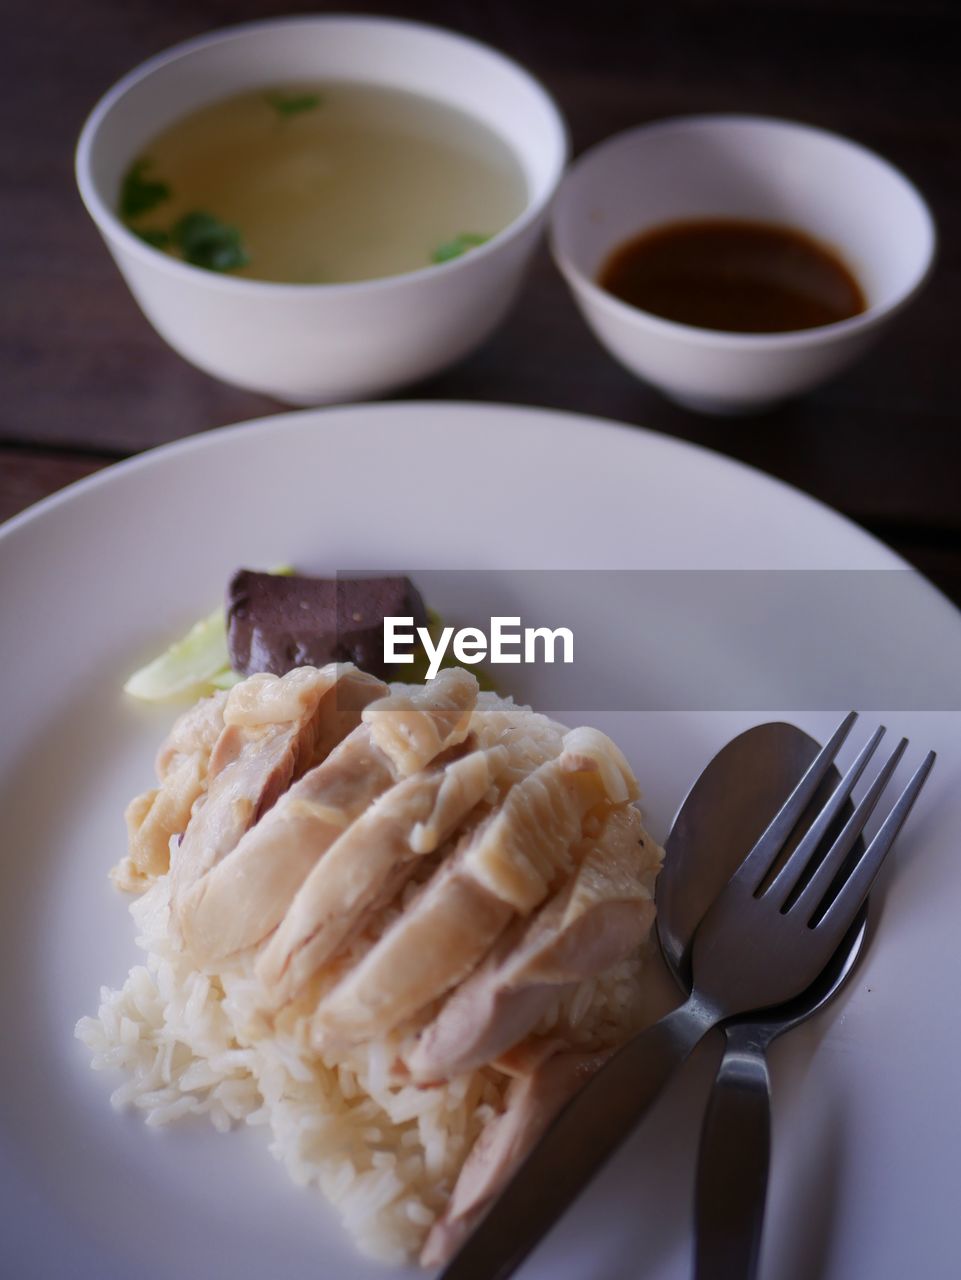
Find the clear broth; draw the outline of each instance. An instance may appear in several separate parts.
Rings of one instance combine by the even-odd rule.
[[[277,282],[336,283],[366,280],[417,270],[458,255],[502,230],[522,212],[528,200],[527,181],[516,156],[502,138],[465,112],[413,93],[354,83],[294,84],[246,92],[190,112],[156,137],[137,160],[139,181],[160,184],[167,193],[137,209],[121,193],[121,213],[130,228],[163,250],[231,274]],[[229,243],[226,254],[191,257],[183,239],[184,218],[200,214],[222,227]]]

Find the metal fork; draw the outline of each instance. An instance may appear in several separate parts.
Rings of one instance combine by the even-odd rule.
[[[786,1002],[809,986],[829,962],[863,902],[882,863],[927,778],[936,755],[929,753],[896,801],[861,857],[851,866],[848,857],[908,744],[904,739],[887,760],[822,859],[812,862],[877,746],[883,730],[875,734],[854,761],[795,850],[775,873],[777,859],[857,718],[852,711],[839,726],[704,917],[695,934],[692,953],[693,988],[688,1001],[623,1046],[567,1104],[519,1168],[492,1208],[443,1273],[443,1280],[506,1280],[636,1125],[673,1072],[709,1030],[724,1019]]]

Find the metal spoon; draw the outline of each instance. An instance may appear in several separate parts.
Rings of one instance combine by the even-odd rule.
[[[864,945],[866,904],[831,963],[815,984],[790,1004],[724,1025],[725,1049],[702,1127],[695,1207],[695,1280],[750,1280],[757,1272],[770,1154],[770,1087],[765,1054],[774,1039],[814,1014],[832,998],[849,975]],[[685,994],[690,991],[690,945],[696,926],[818,751],[818,744],[800,729],[786,723],[769,723],[750,729],[727,744],[700,775],[679,810],[666,845],[665,864],[656,884],[658,935],[667,963]],[[827,776],[808,813],[816,813],[839,779],[836,768]],[[797,844],[808,824],[803,820],[786,853]],[[852,855],[862,852],[860,840]]]

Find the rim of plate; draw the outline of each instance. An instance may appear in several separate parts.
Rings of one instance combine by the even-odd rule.
[[[410,414],[419,418],[434,414],[465,413],[499,415],[505,411],[526,418],[531,425],[544,419],[561,418],[585,430],[634,435],[680,455],[690,453],[711,459],[712,464],[785,492],[792,500],[807,504],[880,552],[896,567],[913,569],[898,553],[851,518],[811,494],[752,465],[730,457],[704,445],[689,442],[649,428],[599,416],[545,406],[518,405],[507,402],[442,400],[406,400],[383,402],[371,401],[339,406],[296,409],[216,427],[155,446],[111,464],[56,491],[0,524],[0,547],[49,512],[79,500],[101,487],[122,484],[125,476],[152,467],[159,458],[183,456],[229,446],[229,441],[306,424],[307,420],[322,418],[324,422],[373,413],[386,416]],[[927,584],[955,609],[955,605],[932,584]]]

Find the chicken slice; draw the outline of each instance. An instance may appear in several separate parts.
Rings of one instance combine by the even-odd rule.
[[[502,746],[485,751],[476,751],[430,772],[422,771],[405,779],[383,794],[341,834],[315,865],[299,889],[285,917],[259,957],[256,967],[272,1006],[286,1003],[327,961],[389,885],[392,897],[415,871],[419,858],[436,850],[489,792],[493,781],[507,763],[508,751]]]
[[[505,932],[483,964],[450,996],[408,1056],[407,1064],[415,1082],[430,1083],[464,1073],[493,1061],[524,1038],[536,1025],[558,993],[602,972],[634,952],[647,936],[654,918],[653,881],[660,863],[660,850],[644,831],[638,810],[632,806],[613,811],[599,839],[587,841],[573,877],[528,921],[519,921]]]
[[[185,901],[202,877],[232,851],[243,835],[275,802],[295,778],[328,753],[359,720],[364,706],[384,693],[383,683],[347,664],[330,664],[324,668],[300,667],[283,676],[256,675],[236,686],[229,692],[223,712],[224,727],[210,756],[206,794],[194,812],[171,862],[171,899],[175,918],[182,926]]]
[[[598,729],[587,727],[579,727],[568,732],[563,738],[563,753],[564,767],[573,771],[596,769],[600,773],[602,786],[607,799],[614,804],[633,802],[639,798],[640,790],[629,764],[622,752],[610,738]]]
[[[183,899],[180,916],[184,939],[198,963],[207,964],[262,941],[282,920],[295,895],[316,863],[371,803],[395,784],[398,771],[393,761],[377,744],[372,726],[362,722],[319,765],[300,779],[204,876],[195,882]],[[450,687],[438,678],[413,700],[404,699],[403,718],[417,736],[436,745],[438,753],[461,739],[458,721],[452,720]],[[468,680],[476,693],[476,681],[468,674]]]
[[[227,692],[217,692],[200,700],[178,717],[157,753],[155,767],[158,779],[165,781],[187,756],[201,755],[208,759],[224,725],[224,712],[228,696]]]
[[[493,694],[481,692],[471,719],[471,732],[480,747],[504,746],[509,754],[508,764],[496,781],[502,799],[511,788],[543,763],[560,755],[566,728],[529,708],[505,702]]]
[[[461,743],[467,736],[478,691],[477,679],[462,668],[443,669],[425,688],[406,693],[395,691],[388,697],[371,704],[364,710],[363,721],[370,729],[373,742],[390,759],[399,777],[410,776],[424,767],[447,747]],[[424,706],[430,706],[430,715],[423,715]]]
[[[238,683],[230,692],[224,717],[227,724],[251,728],[274,724],[299,721],[319,688],[320,696],[336,691],[337,696],[325,709],[326,726],[342,737],[359,723],[360,714],[370,702],[384,697],[387,687],[383,682],[349,663],[328,663],[322,668],[302,666],[291,670],[282,676],[259,672]]]
[[[433,1268],[444,1264],[455,1254],[495,1198],[562,1108],[605,1063],[613,1050],[592,1053],[572,1052],[554,1053],[534,1067],[530,1073],[513,1081],[507,1092],[505,1110],[485,1127],[476,1141],[463,1165],[444,1213],[429,1232],[420,1257],[421,1266]]]
[[[579,841],[589,818],[603,818],[611,807],[636,798],[640,791],[627,762],[613,742],[598,730],[576,729],[564,735],[562,754],[537,768],[509,791],[500,810],[468,854],[468,867],[478,882],[521,914],[528,914],[573,867],[572,847]]]
[[[188,824],[193,806],[205,789],[210,755],[224,726],[223,713],[228,694],[222,692],[201,700],[178,718],[157,755],[156,772],[161,787],[146,791],[130,802],[125,813],[128,836],[128,854],[111,870],[111,877],[118,888],[141,893],[152,879],[166,873],[169,868],[171,836],[182,834]]]
[[[314,1040],[319,1044],[356,1042],[382,1035],[397,1026],[469,974],[511,919],[512,908],[476,882],[467,867],[466,857],[472,838],[468,833],[449,857],[366,954],[357,962],[321,1001],[313,1018]]]
[[[486,954],[515,913],[528,914],[574,866],[574,851],[584,836],[584,819],[597,809],[610,810],[604,764],[617,771],[617,796],[637,790],[625,761],[626,778],[615,767],[624,758],[602,734],[587,753],[582,746],[540,766],[513,787],[497,812],[461,841],[457,849],[386,932],[320,1002],[314,1020],[318,1039],[358,1041],[393,1029],[467,977]]]

